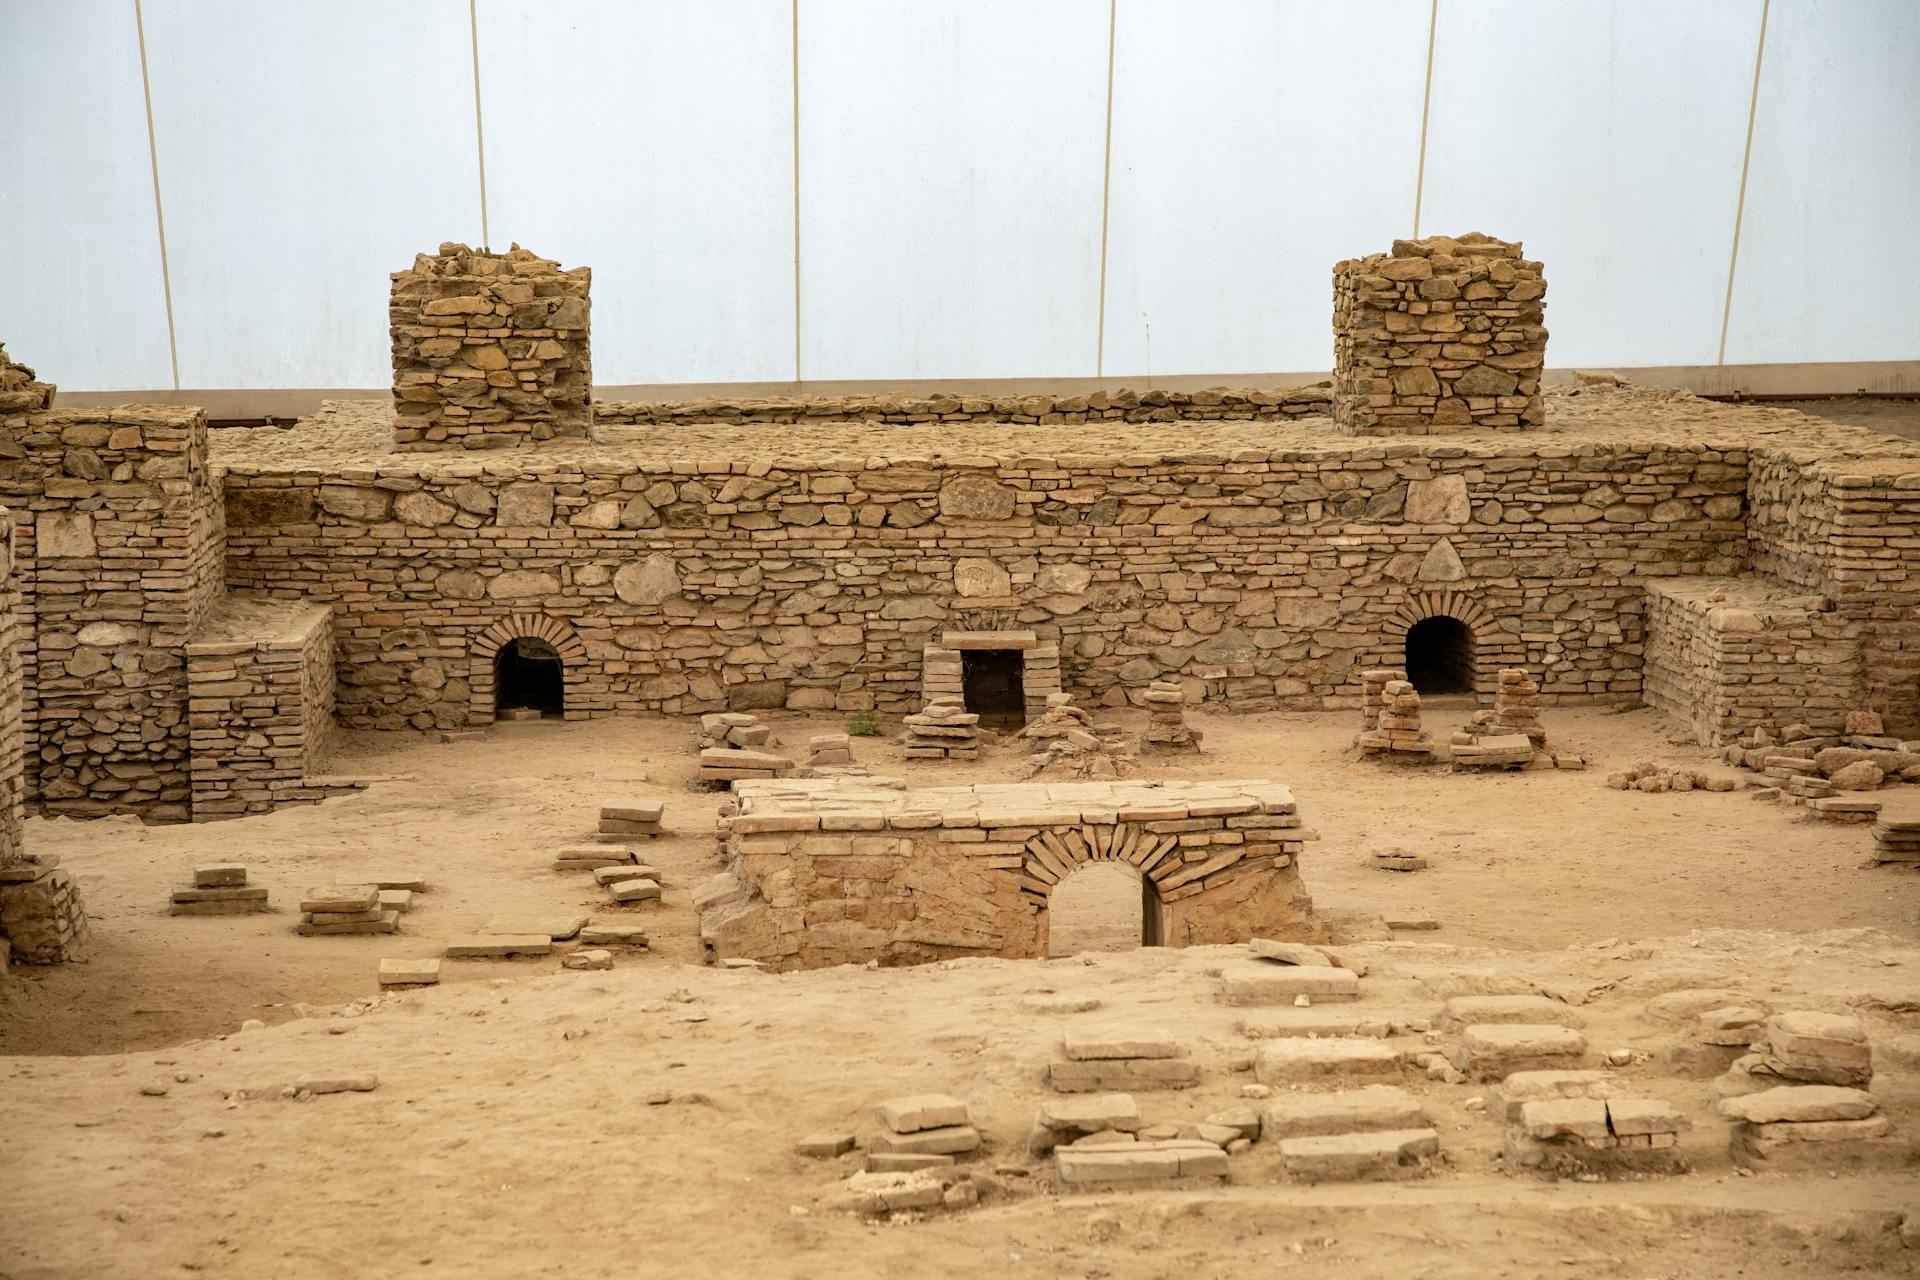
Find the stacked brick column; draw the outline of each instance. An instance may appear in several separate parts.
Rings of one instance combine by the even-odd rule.
[[[1339,262],[1334,269],[1335,366],[1332,409],[1336,423],[1353,434],[1436,434],[1477,429],[1521,429],[1541,426],[1546,418],[1540,390],[1547,334],[1542,326],[1545,286],[1540,263],[1524,260],[1520,244],[1474,234],[1395,242],[1392,252]]]
[[[390,310],[395,409],[393,447],[399,451],[517,447],[546,441],[589,438],[592,418],[589,325],[590,268],[567,270],[516,245],[502,256],[447,242],[436,255],[418,255],[412,269],[393,274]]]

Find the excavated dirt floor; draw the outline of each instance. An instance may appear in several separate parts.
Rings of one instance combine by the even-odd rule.
[[[1868,828],[1814,823],[1740,793],[1647,794],[1607,790],[1605,772],[1645,759],[1720,768],[1704,750],[1672,742],[1652,712],[1547,709],[1552,746],[1589,753],[1589,770],[1477,775],[1359,761],[1348,748],[1357,715],[1192,716],[1209,750],[1149,770],[1168,777],[1270,777],[1292,784],[1313,830],[1302,873],[1321,906],[1435,916],[1442,927],[1350,949],[1369,964],[1362,1006],[1433,1014],[1447,995],[1536,990],[1576,1003],[1592,1050],[1631,1049],[1631,1091],[1680,1105],[1696,1126],[1681,1142],[1694,1171],[1678,1178],[1560,1183],[1501,1171],[1499,1124],[1470,1103],[1494,1087],[1405,1077],[1439,1127],[1444,1162],[1417,1182],[1304,1186],[1283,1182],[1270,1142],[1235,1158],[1227,1188],[1063,1195],[1024,1147],[1062,1021],[1022,1007],[1037,992],[1090,996],[1104,1007],[1072,1018],[1163,1028],[1185,1041],[1203,1076],[1196,1090],[1138,1095],[1148,1122],[1192,1120],[1241,1101],[1249,1043],[1213,977],[1241,948],[1129,949],[1139,898],[1129,883],[1088,884],[1080,911],[1058,911],[1054,961],[961,960],[911,970],[838,969],[780,976],[701,967],[690,890],[716,869],[711,828],[721,796],[696,789],[688,725],[654,719],[502,726],[483,741],[441,745],[413,735],[340,734],[328,770],[386,777],[361,795],[204,827],[31,819],[29,847],[60,853],[79,878],[94,922],[95,958],[59,969],[15,968],[0,993],[0,1277],[527,1275],[902,1276],[1778,1277],[1920,1274],[1920,1172],[1738,1175],[1685,1030],[1647,1017],[1647,1000],[1674,988],[1730,988],[1772,1006],[1858,1013],[1879,1044],[1920,1032],[1920,874],[1868,865]],[[885,1096],[938,1090],[969,1099],[988,1146],[972,1166],[988,1192],[979,1207],[878,1224],[828,1208],[826,1198],[855,1161],[798,1158],[793,1141],[815,1130],[869,1131],[868,1108]],[[447,962],[441,987],[372,1001],[379,958],[435,956],[444,940],[502,914],[540,912],[646,923],[653,945],[601,973],[562,972],[556,959]],[[664,797],[670,836],[647,851],[668,884],[660,905],[613,910],[585,876],[550,869],[551,850],[590,831],[600,796]],[[431,884],[393,938],[298,938],[292,931],[304,887],[374,876],[418,876]],[[166,894],[195,861],[232,859],[273,892],[271,915],[170,919]],[[1020,750],[1002,742],[971,766],[905,765],[890,739],[856,739],[860,760],[913,786],[1019,777]],[[1920,1137],[1920,1068],[1883,1054],[1873,1090],[1902,1134]],[[222,1091],[373,1072],[378,1089],[295,1101],[228,1101]],[[1398,846],[1429,854],[1432,869],[1404,876],[1366,867],[1368,850]],[[789,747],[843,725],[824,716],[771,719]],[[1920,815],[1920,787],[1881,796]],[[1466,715],[1435,708],[1426,717],[1437,733]]]

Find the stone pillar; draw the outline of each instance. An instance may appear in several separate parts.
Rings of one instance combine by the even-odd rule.
[[[84,958],[88,925],[71,873],[59,868],[57,856],[42,858],[26,852],[22,837],[25,792],[23,699],[24,677],[18,643],[22,631],[19,594],[14,583],[12,521],[9,514],[0,509],[0,973],[4,973],[10,958],[46,964]]]
[[[522,447],[552,440],[584,440],[590,437],[592,412],[589,331],[590,268],[567,270],[516,245],[503,255],[446,242],[436,255],[418,255],[411,270],[393,273],[390,312],[395,410],[393,446],[396,451]]]
[[[132,811],[149,820],[186,820],[189,794],[185,644],[222,590],[224,541],[217,487],[207,466],[205,414],[196,408],[156,406],[69,410],[50,408],[50,393],[25,412],[0,406],[0,497],[13,509],[19,532],[16,568],[22,615],[29,796],[50,811],[80,816]]]
[[[1332,411],[1337,425],[1356,435],[1431,434],[1483,429],[1518,430],[1544,424],[1540,384],[1548,332],[1542,326],[1545,286],[1540,263],[1523,259],[1521,246],[1471,232],[1464,236],[1395,241],[1391,253],[1338,262],[1334,269],[1335,360]]]

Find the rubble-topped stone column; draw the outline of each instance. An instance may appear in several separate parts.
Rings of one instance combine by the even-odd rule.
[[[395,409],[393,448],[399,451],[520,447],[547,441],[589,438],[592,414],[589,336],[589,267],[562,271],[558,264],[514,245],[505,255],[445,242],[436,255],[418,255],[411,270],[393,273],[390,310]]]
[[[1334,269],[1335,360],[1332,409],[1336,423],[1353,434],[1431,434],[1478,429],[1527,429],[1545,423],[1540,386],[1548,331],[1542,326],[1545,286],[1540,263],[1523,259],[1521,246],[1471,232],[1463,236],[1394,241],[1392,252],[1339,262]]]

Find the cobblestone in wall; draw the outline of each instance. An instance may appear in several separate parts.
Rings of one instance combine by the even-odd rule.
[[[1543,322],[1545,284],[1540,263],[1524,259],[1520,245],[1469,232],[1464,236],[1395,241],[1391,252],[1338,262],[1334,269],[1334,369],[1332,411],[1336,424],[1358,435],[1424,435],[1482,429],[1514,430],[1541,426],[1546,421],[1541,386],[1547,335]]]
[[[456,727],[469,722],[471,649],[486,630],[514,614],[549,615],[579,635],[585,657],[567,664],[567,711],[594,715],[768,708],[917,711],[925,646],[985,610],[1059,648],[1063,684],[1085,704],[1142,705],[1154,679],[1179,679],[1191,695],[1241,710],[1334,706],[1356,697],[1359,668],[1403,665],[1406,627],[1439,608],[1466,612],[1489,683],[1504,665],[1539,671],[1546,699],[1631,701],[1639,696],[1645,577],[1735,573],[1745,566],[1744,450],[1584,443],[1542,453],[1519,443],[1402,451],[1340,438],[1307,448],[1212,453],[821,460],[813,464],[621,457],[496,467],[417,459],[328,471],[234,464],[226,474],[230,586],[332,604],[340,656],[339,715],[352,727]]]
[[[25,667],[29,795],[50,811],[81,816],[130,811],[154,820],[185,820],[189,794],[184,645],[221,590],[223,548],[217,487],[207,467],[205,418],[199,409],[130,405],[110,410],[55,410],[0,415],[0,497],[15,511],[22,606],[29,654]]]
[[[389,312],[394,378],[393,448],[402,451],[458,446],[479,449],[523,446],[556,439],[585,439],[591,434],[592,412],[589,324],[590,268],[567,270],[516,245],[502,255],[447,242],[436,255],[418,255],[411,270],[394,273]]]
[[[895,425],[949,424],[982,422],[1046,425],[1097,422],[1155,422],[1295,419],[1327,413],[1330,397],[1325,383],[1299,388],[1214,388],[1189,391],[1151,389],[1143,392],[1127,389],[1079,393],[987,396],[936,393],[924,396],[802,396],[762,398],[603,402],[595,405],[596,425],[671,425],[712,422],[735,422],[776,425],[816,422],[858,421]]]
[[[1112,862],[1138,872],[1146,885],[1144,932],[1153,945],[1181,946],[1242,942],[1258,937],[1312,941],[1322,938],[1296,866],[1305,834],[1290,790],[1269,782],[1006,784],[907,791],[878,778],[741,782],[719,827],[728,870],[695,893],[704,944],[720,958],[751,958],[778,970],[852,963],[910,964],[967,955],[1031,958],[1048,954],[1050,892],[1088,863]]]
[[[331,726],[334,676],[331,618],[328,608],[297,602],[267,602],[228,596],[186,646],[191,742],[192,817],[198,822],[271,811],[281,805],[320,798],[308,782],[308,773]]]
[[[1649,618],[1645,681],[1647,703],[1675,720],[1692,726],[1701,745],[1721,747],[1754,727],[1796,721],[1838,726],[1860,693],[1860,625],[1835,612],[1829,599],[1751,576],[1671,579],[1649,584]]]

